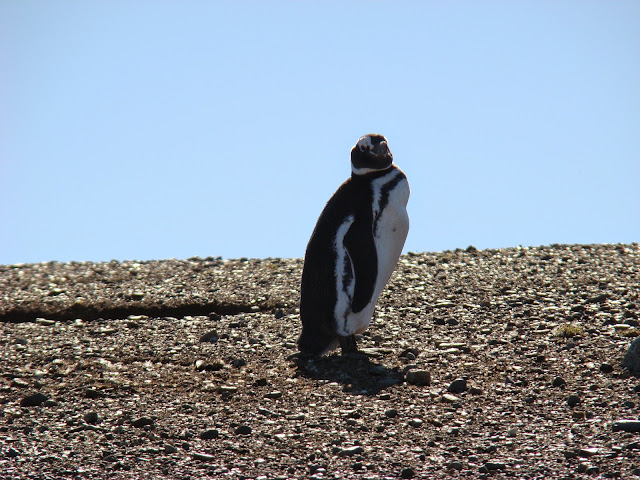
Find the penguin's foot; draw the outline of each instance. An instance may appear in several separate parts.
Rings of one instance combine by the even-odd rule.
[[[355,335],[351,335],[347,336],[339,336],[339,340],[343,356],[344,355],[358,352]]]

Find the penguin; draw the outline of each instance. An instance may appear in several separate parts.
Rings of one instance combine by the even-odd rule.
[[[298,341],[299,354],[310,356],[323,355],[340,346],[343,354],[357,352],[355,335],[363,333],[369,327],[377,300],[396,266],[409,230],[409,218],[406,209],[410,193],[407,177],[393,162],[393,157],[385,137],[377,133],[361,136],[351,151],[351,177],[344,182],[329,200],[318,219],[306,249],[301,282],[300,312],[302,331]]]

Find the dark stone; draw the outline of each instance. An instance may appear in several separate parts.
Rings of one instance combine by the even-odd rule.
[[[204,431],[200,434],[200,438],[205,440],[210,439],[214,439],[218,437],[219,433],[217,429],[209,429]]]
[[[448,390],[449,392],[457,394],[457,393],[461,393],[467,390],[468,389],[466,380],[461,378],[455,380],[449,385]]]
[[[640,432],[640,420],[630,419],[626,419],[624,420],[620,420],[613,423],[612,427],[613,431],[637,432]]]
[[[571,394],[567,399],[567,404],[572,408],[579,404],[581,402],[580,397],[576,394]]]
[[[96,424],[101,422],[101,418],[99,417],[98,413],[94,411],[91,411],[86,414],[85,413],[84,419],[87,424],[95,425]]]
[[[407,479],[414,478],[415,476],[415,472],[411,467],[407,467],[402,470],[400,476],[402,477],[400,478]]]
[[[600,371],[603,373],[609,373],[613,372],[614,369],[612,365],[607,363],[602,363],[600,366]]]
[[[137,428],[141,428],[145,426],[152,426],[154,422],[152,418],[146,417],[141,417],[132,421],[132,425]]]
[[[47,401],[48,397],[39,392],[25,397],[20,401],[20,406],[25,407],[38,406]]]
[[[555,377],[552,383],[553,388],[554,387],[563,387],[566,385],[566,381],[561,377]]]
[[[252,433],[252,429],[250,426],[244,425],[240,425],[242,426],[238,426],[235,430],[235,433],[241,435],[248,435]]]
[[[203,343],[215,343],[218,341],[219,337],[218,333],[215,329],[211,331],[204,334],[200,337],[200,342]]]

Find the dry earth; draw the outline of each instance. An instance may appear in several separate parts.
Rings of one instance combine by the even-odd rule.
[[[475,249],[405,255],[381,298],[372,326],[358,342],[367,355],[344,357],[337,354],[306,362],[291,360],[299,330],[297,307],[301,259],[223,260],[213,258],[140,262],[58,263],[0,266],[0,478],[181,478],[317,478],[637,478],[640,474],[640,433],[620,430],[620,420],[640,418],[640,379],[622,368],[621,360],[637,331],[640,308],[640,246],[636,245],[571,245],[479,251]]]

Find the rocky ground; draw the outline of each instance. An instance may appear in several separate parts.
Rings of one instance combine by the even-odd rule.
[[[640,312],[640,246],[636,245],[571,245],[479,251],[474,249],[404,255],[380,300],[372,326],[358,342],[365,355],[345,357],[336,354],[302,363],[291,358],[299,330],[297,305],[302,261],[297,259],[223,260],[213,258],[140,262],[58,263],[0,266],[0,478],[173,478],[188,479],[215,478],[359,478],[636,478],[640,476],[640,433],[633,431],[640,416],[640,378],[623,369],[621,361],[638,329]]]

